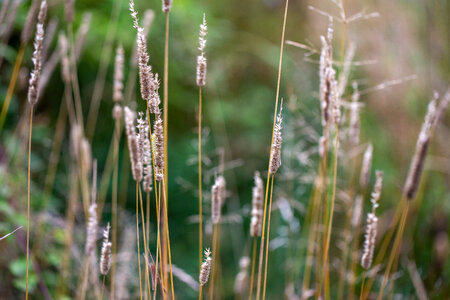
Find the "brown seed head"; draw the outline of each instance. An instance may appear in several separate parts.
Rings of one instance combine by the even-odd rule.
[[[255,172],[254,181],[254,186],[252,192],[252,207],[251,214],[250,235],[254,237],[261,235],[262,221],[263,213],[263,194],[264,192],[262,179],[261,178],[259,172]]]
[[[100,271],[102,275],[107,275],[111,266],[111,254],[112,244],[109,240],[109,237],[110,225],[108,222],[106,230],[104,230],[103,237],[104,238],[101,251],[100,266]]]
[[[282,105],[283,103],[281,101],[281,105],[279,115],[278,113],[277,119],[274,130],[273,139],[272,149],[270,157],[270,167],[269,171],[271,175],[274,175],[277,171],[278,169],[281,165],[281,157],[282,135]]]
[[[211,253],[210,249],[206,249],[204,253],[205,255],[205,259],[201,266],[201,268],[199,278],[199,282],[201,286],[204,286],[208,281],[210,273],[211,266],[212,262]]]

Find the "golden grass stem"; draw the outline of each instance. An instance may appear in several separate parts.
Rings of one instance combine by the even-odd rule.
[[[254,278],[255,272],[256,256],[257,240],[257,236],[253,237],[253,244],[252,249],[253,247],[252,256],[252,265],[250,281],[249,296],[249,298],[247,299],[251,300],[252,299],[253,291]]]
[[[202,121],[202,90],[199,86],[199,97],[198,120],[198,178],[199,200],[199,257],[199,273],[201,269],[203,246],[203,235],[202,218],[203,220],[202,213],[202,151]],[[200,284],[199,291],[199,300],[201,299],[202,295],[202,287]]]
[[[172,269],[170,239],[169,232],[168,219],[167,206],[168,208],[167,201],[167,194],[166,196],[167,185],[164,179],[163,180],[163,192],[164,210],[164,214],[165,234],[166,238],[168,255],[169,265],[170,282],[171,286],[172,299],[176,299],[174,297],[174,295],[173,276]]]
[[[217,267],[216,268],[217,256],[217,251],[218,237],[217,239],[218,233],[218,224],[213,224],[213,231],[212,252],[213,257],[211,270],[209,288],[209,300],[213,300],[215,276]]]
[[[360,298],[358,299],[363,300],[363,295],[365,280],[366,270],[364,270],[362,276],[362,281],[360,293]]]
[[[100,296],[100,300],[104,299],[103,298],[104,289],[105,285],[105,277],[107,276],[103,275],[102,284],[101,292]]]
[[[338,136],[339,130],[338,125],[336,125],[335,134],[334,156],[333,177],[332,197],[327,229],[325,236],[326,237],[324,250],[323,263],[322,277],[321,282],[319,286],[319,293],[323,292],[322,291],[322,286],[325,279],[329,270],[328,265],[328,255],[331,237],[333,220],[335,203],[336,191],[337,170],[338,160]]]
[[[265,255],[265,264],[264,279],[263,290],[262,299],[264,300],[266,295],[266,286],[267,280],[268,262],[269,250],[270,234],[271,214],[272,203],[273,193],[274,175],[272,175],[271,178],[270,196],[269,201],[269,208],[267,230],[266,244]]]
[[[384,290],[386,286],[394,260],[396,259],[399,254],[400,248],[401,243],[405,226],[409,208],[409,202],[411,201],[407,201],[406,205],[402,213],[402,214],[399,226],[396,237],[395,238],[393,249],[389,257],[388,263],[384,274],[382,284],[377,299],[380,300],[383,298]]]
[[[13,94],[16,83],[19,73],[23,57],[25,46],[24,44],[21,44],[16,59],[14,66],[13,72],[9,83],[7,92],[1,112],[0,117],[0,133],[2,131],[6,117],[10,104]]]
[[[139,219],[138,215],[139,215],[138,207],[138,203],[139,203],[138,199],[139,191],[138,193],[139,184],[140,183],[136,182],[136,225],[137,245],[137,255],[138,261],[139,279],[139,283],[140,299],[142,300],[142,278],[141,273],[140,254],[140,247],[139,242],[140,244],[139,231]]]
[[[274,114],[273,121],[272,135],[271,142],[270,153],[272,153],[274,134],[277,116],[278,105],[280,89],[281,75],[284,45],[286,24],[288,8],[289,0],[286,0],[283,22],[281,41],[280,50],[279,63],[277,81],[276,94]],[[268,190],[269,186],[270,162],[269,158],[268,171],[268,175],[266,183],[266,189],[264,205],[263,218],[262,230],[260,246],[260,253],[258,271],[257,296],[257,300],[259,300],[261,289],[261,276],[263,257],[264,246],[265,228],[267,202]]]
[[[32,131],[33,113],[34,109],[34,105],[31,105],[30,109],[29,128],[28,152],[28,159],[27,182],[27,239],[26,262],[26,300],[28,299],[28,293],[29,273],[29,252],[30,230],[30,204],[31,200],[30,199],[31,169],[31,147]]]
[[[168,185],[167,187],[168,179],[168,75],[169,53],[169,11],[165,15],[165,34],[164,57],[164,66],[163,89],[163,116],[164,150],[164,180],[166,184],[163,184],[164,192],[164,199],[163,212],[164,210],[163,219],[166,214],[168,195]],[[167,277],[167,270],[166,272],[168,254],[167,256],[167,247],[163,247],[163,267],[164,271],[163,275],[166,283],[168,282]],[[168,222],[163,222],[163,230],[164,236],[166,231],[164,228],[168,226]],[[163,245],[169,244],[171,242],[166,241]]]
[[[401,217],[402,211],[404,209],[405,199],[403,198],[397,206],[395,214],[391,223],[390,228],[387,233],[386,233],[379,250],[374,261],[373,265],[377,265],[380,264],[385,256],[387,250],[389,246],[394,234],[397,227],[397,225]],[[372,286],[375,279],[375,276],[373,276],[367,281],[364,293],[366,294],[370,291]]]
[[[146,225],[144,217],[144,208],[142,196],[142,190],[140,186],[139,184],[139,199],[140,207],[142,232],[143,230],[144,249],[145,257],[149,257],[148,252],[148,245],[147,241]],[[145,263],[145,267],[146,285],[146,289],[148,293],[149,297],[151,294],[150,288],[151,289],[149,278],[149,272],[148,265],[149,264]]]
[[[115,293],[114,287],[115,283],[116,260],[117,250],[117,210],[118,176],[118,156],[119,150],[120,128],[120,120],[116,119],[115,120],[114,140],[113,157],[114,157],[113,162],[112,197],[112,238],[111,236],[112,244],[112,256],[113,260],[111,270],[111,287],[110,291],[111,299],[114,299]]]

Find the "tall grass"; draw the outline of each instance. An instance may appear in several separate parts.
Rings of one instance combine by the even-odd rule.
[[[34,0],[31,4],[15,59],[10,61],[11,75],[5,83],[5,98],[0,116],[0,166],[7,157],[6,172],[0,167],[0,178],[7,201],[0,205],[0,212],[9,223],[20,222],[15,199],[25,199],[25,167],[26,180],[26,236],[18,229],[14,236],[26,255],[15,255],[11,244],[6,244],[5,258],[9,260],[4,274],[13,274],[0,285],[23,290],[26,299],[50,295],[56,298],[98,299],[123,297],[145,299],[271,299],[276,296],[291,299],[391,299],[397,294],[413,298],[413,290],[421,298],[446,298],[445,273],[436,266],[445,266],[448,244],[445,222],[439,226],[440,240],[422,246],[431,263],[415,268],[420,260],[404,245],[433,227],[422,219],[436,203],[428,199],[445,196],[445,176],[435,171],[447,165],[439,143],[431,144],[434,134],[441,142],[446,130],[438,131],[438,124],[443,121],[450,101],[449,90],[441,98],[436,93],[429,104],[402,191],[396,191],[399,174],[404,174],[403,157],[390,160],[387,149],[398,141],[385,139],[383,106],[367,102],[375,92],[402,85],[413,77],[389,80],[370,87],[369,80],[359,78],[371,72],[372,61],[363,60],[366,52],[357,53],[353,22],[368,20],[381,15],[362,11],[351,15],[354,5],[343,0],[335,0],[325,9],[310,5],[311,21],[325,17],[319,26],[329,23],[324,35],[317,34],[311,23],[307,31],[316,38],[304,44],[285,40],[292,32],[286,18],[292,10],[287,0],[283,4],[280,48],[239,29],[240,35],[251,47],[240,47],[235,40],[227,50],[230,56],[239,53],[239,71],[220,55],[219,41],[230,38],[223,21],[218,23],[216,3],[192,6],[207,12],[211,38],[208,47],[209,78],[206,86],[206,12],[200,25],[195,85],[191,77],[186,99],[180,100],[176,90],[184,88],[177,76],[185,71],[182,45],[196,45],[187,37],[195,31],[186,26],[180,39],[183,4],[164,0],[157,19],[161,37],[147,36],[153,13],[147,13],[141,26],[133,0],[129,4],[133,26],[121,26],[122,2],[114,2],[100,51],[88,51],[99,60],[95,76],[83,76],[86,68],[81,57],[83,40],[98,28],[89,29],[84,17],[75,37],[79,17],[73,1],[66,1],[66,16],[55,51],[48,60],[47,53],[52,46],[52,36],[43,42],[47,2]],[[279,50],[277,73],[261,69],[251,70],[266,79],[277,75],[270,147],[248,137],[245,129],[236,125],[239,120],[266,120],[262,106],[208,100],[225,98],[223,89],[249,98],[246,90],[254,78],[246,77],[253,65],[246,64],[255,53],[270,61]],[[36,28],[31,74],[28,85],[28,104],[19,116],[16,128],[7,121],[9,108],[15,108],[11,101],[22,96],[22,61],[28,61],[27,43]],[[311,69],[318,70],[319,87],[310,92],[303,84],[309,74],[301,68],[301,76],[292,76],[297,48],[286,60],[285,43],[306,51],[304,58]],[[0,12],[0,38],[4,47],[15,42],[13,23],[20,1],[6,1]],[[240,133],[230,140],[237,145],[225,152],[209,140],[209,125],[213,128],[218,119],[230,122],[222,129]],[[59,91],[47,82],[63,80],[55,127],[47,126],[47,114],[38,110],[55,106],[48,100],[38,107],[38,100]],[[250,186],[250,170],[261,165],[259,154],[270,148],[267,173],[254,172],[254,185]],[[184,124],[195,126],[192,147],[183,144],[190,138]],[[412,284],[401,277],[406,255]],[[374,168],[384,168],[384,191],[380,209],[375,213],[381,194],[382,172]],[[113,74],[107,74],[114,47],[116,51]],[[86,96],[92,78],[93,93],[87,111]],[[400,128],[405,141],[410,140],[403,117]],[[53,70],[60,61],[61,78],[52,78]],[[240,179],[226,183],[236,167]],[[186,168],[178,158],[193,154]],[[168,175],[168,145],[174,155]],[[237,86],[223,84],[227,77],[236,78]],[[40,202],[41,170],[44,174],[43,197]],[[100,224],[107,224],[100,247]],[[49,164],[39,160],[48,149]],[[197,221],[195,229],[178,225]],[[8,223],[0,221],[0,229],[9,232]],[[169,109],[174,130],[169,137]],[[244,23],[260,17],[248,13]],[[33,133],[33,122],[40,123],[38,134]],[[111,76],[112,92],[104,92]],[[12,294],[0,290],[0,297],[10,298]],[[378,113],[383,126],[374,125]],[[295,98],[297,90],[302,88],[300,101]],[[137,36],[132,46],[128,33]],[[51,14],[59,8],[58,3],[51,6]],[[128,192],[130,172],[134,183]],[[445,207],[440,207],[442,216],[447,217]],[[97,193],[97,170],[101,178]],[[373,193],[366,192],[374,180]],[[171,11],[173,5],[179,5],[180,11]],[[211,192],[204,191],[204,185],[211,186]],[[39,226],[32,226],[35,219],[40,220]],[[266,8],[267,15],[277,8]],[[424,172],[431,180],[421,179]],[[140,95],[136,91],[138,75]],[[58,212],[65,207],[65,217]],[[186,220],[186,213],[196,215]],[[35,159],[37,173],[33,175]],[[367,221],[361,221],[367,211]]]

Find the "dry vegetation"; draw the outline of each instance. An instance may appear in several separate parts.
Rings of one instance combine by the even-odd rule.
[[[103,44],[90,40],[90,54],[99,65],[93,77],[83,61],[86,41],[90,39],[92,17],[70,1],[33,0],[20,11],[21,0],[4,0],[0,10],[2,108],[0,118],[0,233],[1,260],[0,299],[259,299],[444,299],[450,297],[449,252],[449,186],[448,111],[450,91],[435,58],[445,64],[445,42],[437,41],[430,78],[422,79],[423,72],[412,67],[397,73],[396,66],[408,63],[407,45],[420,45],[410,16],[394,3],[387,7],[336,0],[319,1],[305,7],[287,0],[271,12],[277,32],[277,43],[239,34],[246,47],[236,45],[226,54],[239,57],[229,65],[218,49],[217,39],[228,39],[229,34],[214,15],[197,3],[194,16],[182,31],[198,37],[198,44],[189,39],[188,50],[172,36],[172,24],[176,24],[175,36],[179,38],[181,12],[184,1],[162,1],[161,11],[145,10],[145,3],[113,1],[109,19],[102,32]],[[263,87],[239,97],[240,102],[217,104],[224,90],[257,84],[243,74],[247,50],[272,62],[248,73],[265,77]],[[426,98],[411,108],[416,118],[409,118],[399,102],[385,100],[390,97]],[[295,23],[287,21],[303,7],[307,35],[294,34]],[[253,131],[251,138],[235,126],[242,117]],[[434,35],[448,40],[442,25],[432,22]],[[388,39],[394,39],[399,49],[388,50]],[[388,27],[395,17],[404,20],[399,26]],[[183,65],[183,51],[189,53],[191,63]],[[158,25],[158,38],[152,38],[150,28]],[[408,96],[404,86],[415,86],[412,96]],[[64,18],[58,21],[55,17],[64,6]],[[236,75],[236,81],[222,78]],[[177,65],[173,78],[171,66]],[[236,73],[227,73],[237,65]],[[47,99],[61,99],[49,104]]]

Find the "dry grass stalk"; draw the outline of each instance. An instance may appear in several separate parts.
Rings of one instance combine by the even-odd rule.
[[[330,20],[330,24],[327,33],[327,37],[321,36],[321,41],[322,45],[320,58],[319,69],[320,87],[319,92],[321,106],[322,116],[322,126],[325,128],[330,118],[329,112],[330,102],[330,90],[329,71],[330,67],[332,70],[332,41],[333,33],[332,20]]]
[[[155,168],[155,179],[158,181],[162,181],[164,177],[164,143],[163,126],[163,122],[160,115],[156,115],[156,119],[154,123],[152,138],[152,146],[154,158]]]
[[[250,264],[250,259],[248,256],[244,256],[240,259],[239,264],[239,266],[240,270],[236,277],[234,285],[234,292],[238,295],[239,295],[243,296],[246,291],[248,287],[249,274],[248,273],[249,268]]]
[[[162,11],[167,14],[168,13],[170,12],[172,5],[172,0],[162,0]]]
[[[361,266],[366,270],[370,268],[372,264],[373,257],[376,239],[377,233],[377,229],[378,219],[376,216],[375,211],[378,206],[378,202],[381,194],[382,186],[382,172],[377,170],[376,175],[377,178],[374,189],[371,196],[372,208],[372,212],[368,214],[367,219],[366,232],[365,237],[364,248],[363,253],[361,259]]]
[[[210,248],[206,249],[204,253],[205,255],[205,259],[201,267],[199,278],[199,280],[200,286],[204,286],[208,281],[210,273],[212,261]]]
[[[97,205],[95,201],[93,201],[90,206],[89,209],[89,217],[87,226],[86,231],[86,239],[85,252],[88,257],[92,253],[95,248],[95,246],[97,238],[98,226]]]
[[[100,273],[103,275],[107,275],[111,266],[111,252],[112,244],[109,240],[109,238],[110,224],[108,223],[106,228],[103,233],[103,242],[101,251],[100,266]]]
[[[34,65],[34,68],[30,76],[28,94],[28,101],[31,105],[35,105],[39,97],[39,82],[42,65],[41,52],[42,52],[44,36],[44,24],[46,16],[47,10],[47,4],[45,0],[41,3],[40,10],[38,16],[38,22],[36,26],[36,31],[33,56],[32,60]]]
[[[352,103],[351,101],[350,108],[349,133],[349,137],[350,143],[351,145],[355,146],[359,144],[360,126],[359,104],[359,100],[360,96],[357,83],[353,81],[352,87],[353,85]]]
[[[197,77],[196,81],[198,86],[201,87],[206,85],[207,60],[206,59],[204,49],[205,51],[207,30],[206,17],[204,13],[203,16],[203,22],[200,26],[199,39],[199,46],[198,50],[200,51],[200,55],[197,58]]]
[[[263,209],[263,201],[264,191],[263,182],[260,176],[259,172],[255,172],[254,181],[254,186],[252,192],[252,207],[251,214],[250,235],[253,237],[257,236],[261,236],[262,225]]]
[[[212,186],[211,193],[211,214],[212,224],[216,224],[220,223],[221,215],[221,209],[224,202],[225,196],[225,191],[226,185],[225,180],[223,176],[219,176],[215,181],[214,185]]]
[[[282,102],[281,102],[279,114],[278,113],[277,119],[274,130],[272,147],[270,157],[270,166],[269,171],[271,175],[274,175],[277,171],[280,166],[281,166],[281,157],[282,135]]]
[[[431,136],[431,133],[435,123],[436,114],[437,110],[436,108],[437,104],[437,94],[435,97],[428,105],[428,110],[423,124],[417,140],[415,153],[413,157],[405,184],[404,189],[404,193],[408,200],[414,199],[418,189],[423,171],[426,156],[428,149]]]
[[[9,6],[10,0],[6,0],[4,1],[3,2],[2,7],[0,11],[0,24],[4,24],[4,20],[7,12],[7,10]],[[1,33],[0,31],[0,35],[1,37]]]
[[[73,22],[74,14],[74,0],[66,0],[65,3],[65,14],[66,20],[68,23],[72,23]]]
[[[117,103],[123,101],[123,90],[124,84],[123,86],[124,74],[124,51],[122,45],[119,45],[116,50],[115,62],[114,69],[114,73],[113,94],[113,101]]]
[[[140,156],[141,152],[139,148],[137,137],[134,124],[135,113],[126,106],[124,107],[125,129],[127,138],[132,172],[133,178],[136,182],[140,182],[142,179],[143,168],[142,165],[142,157]]]
[[[25,23],[21,34],[21,43],[23,44],[27,44],[30,40],[32,36],[33,32],[33,28],[35,23],[35,18],[39,8],[39,0],[32,0],[30,8],[29,8]]]
[[[363,159],[361,170],[360,179],[360,185],[362,188],[366,188],[369,181],[371,165],[372,163],[373,147],[371,143],[369,143],[364,154]]]

